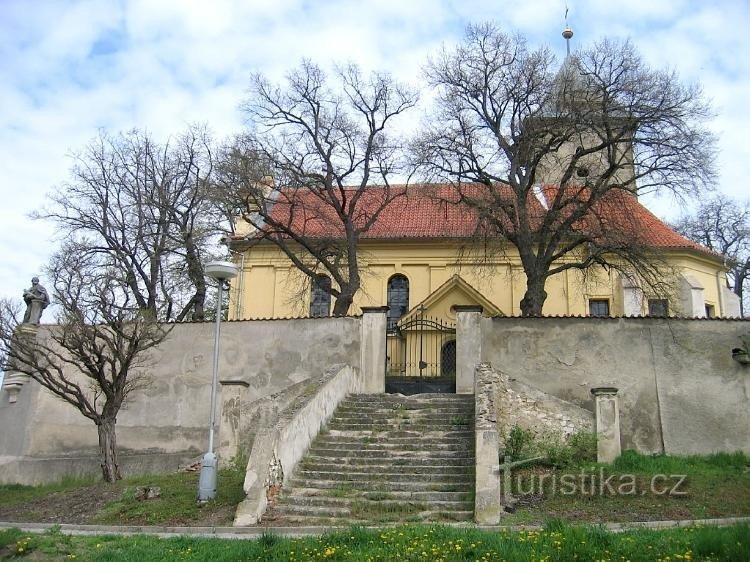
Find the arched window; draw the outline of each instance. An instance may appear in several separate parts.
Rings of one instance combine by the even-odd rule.
[[[388,330],[394,329],[399,319],[408,311],[409,305],[409,280],[404,276],[399,274],[391,277],[388,281],[387,292],[388,316]]]
[[[331,285],[331,281],[329,277],[324,275],[320,275],[312,279],[310,306],[310,317],[326,317],[330,315],[331,296],[330,291]]]

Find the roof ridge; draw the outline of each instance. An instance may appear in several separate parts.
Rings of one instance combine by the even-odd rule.
[[[451,201],[450,193],[458,193],[459,186],[478,196],[486,186],[476,182],[418,182],[393,184],[371,184],[363,191],[358,208],[362,220],[376,212],[380,213],[374,224],[360,236],[362,240],[382,240],[469,239],[477,234],[480,224],[477,209]],[[632,195],[620,189],[606,191],[593,208],[600,221],[599,228],[615,227],[640,236],[644,245],[654,248],[693,250],[715,259],[719,254],[679,234]],[[309,207],[316,210],[312,215],[294,212],[295,205],[304,206],[313,189],[309,187],[296,188],[298,195],[288,197],[274,205],[273,212],[281,224],[291,224],[293,228],[311,237],[343,237],[340,220],[326,220],[328,209],[319,199],[309,202]],[[544,203],[551,208],[553,193],[560,189],[559,184],[543,183],[538,193],[533,193],[529,200],[530,214],[539,224],[547,212]],[[380,211],[380,207],[386,199],[377,195],[387,189],[393,191],[403,190],[403,195],[398,195]],[[357,190],[358,186],[343,186],[347,190]],[[586,187],[582,184],[568,184],[577,188]],[[248,237],[233,237],[234,242]],[[593,222],[588,228],[595,228]]]

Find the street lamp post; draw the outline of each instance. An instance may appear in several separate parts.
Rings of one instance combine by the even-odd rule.
[[[237,276],[238,269],[233,263],[225,261],[215,261],[206,264],[204,269],[206,275],[218,281],[218,293],[217,297],[214,344],[211,393],[208,450],[202,459],[198,490],[198,503],[204,503],[216,497],[217,483],[217,460],[214,450],[215,418],[216,408],[221,321],[222,314],[221,309],[224,283]]]

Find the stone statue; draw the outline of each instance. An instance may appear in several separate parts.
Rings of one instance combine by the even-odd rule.
[[[23,298],[27,305],[27,308],[24,316],[23,323],[34,324],[39,325],[42,312],[50,303],[50,299],[46,289],[39,283],[39,277],[32,277],[32,286],[23,292]]]

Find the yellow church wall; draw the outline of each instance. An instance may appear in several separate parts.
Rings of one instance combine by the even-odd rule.
[[[622,293],[619,280],[619,274],[610,269],[606,270],[600,267],[592,267],[584,272],[573,269],[564,272],[554,277],[561,277],[560,282],[564,282],[566,298],[568,309],[564,314],[575,315],[589,315],[589,301],[593,299],[605,299],[609,300],[610,314],[614,316],[622,314]]]
[[[720,287],[726,286],[726,277],[724,271],[708,260],[701,257],[684,254],[676,254],[672,261],[673,265],[683,273],[691,276],[704,286],[704,298],[706,305],[712,305],[718,316],[723,307],[720,295]]]
[[[270,318],[276,315],[283,315],[283,308],[275,308],[276,279],[274,266],[255,265],[248,270],[243,270],[243,293],[244,301],[242,309],[244,314],[258,318]]]
[[[392,275],[401,274],[409,279],[409,307],[413,308],[457,274],[498,308],[505,315],[520,315],[520,302],[525,290],[525,276],[518,257],[509,252],[496,258],[494,263],[480,266],[469,262],[469,257],[463,256],[456,244],[444,241],[404,242],[380,242],[368,241],[363,244],[363,262],[361,266],[362,288],[356,296],[350,314],[358,314],[362,306],[381,306],[387,303],[387,282]],[[237,263],[243,267],[240,278],[234,282],[230,296],[230,318],[263,318],[304,316],[309,313],[310,284],[308,280],[296,270],[279,250],[269,245],[248,249]],[[623,315],[623,297],[618,273],[600,268],[590,268],[585,274],[577,270],[567,270],[550,278],[545,286],[548,296],[543,309],[544,315],[588,315],[589,299],[609,299],[611,315]],[[706,303],[715,307],[716,314],[720,316],[719,284],[723,276],[718,263],[697,255],[676,252],[668,258],[670,264],[692,276],[703,285]],[[447,304],[441,314],[450,319],[452,314]],[[673,299],[679,302],[679,293]],[[677,310],[671,303],[670,310]]]

